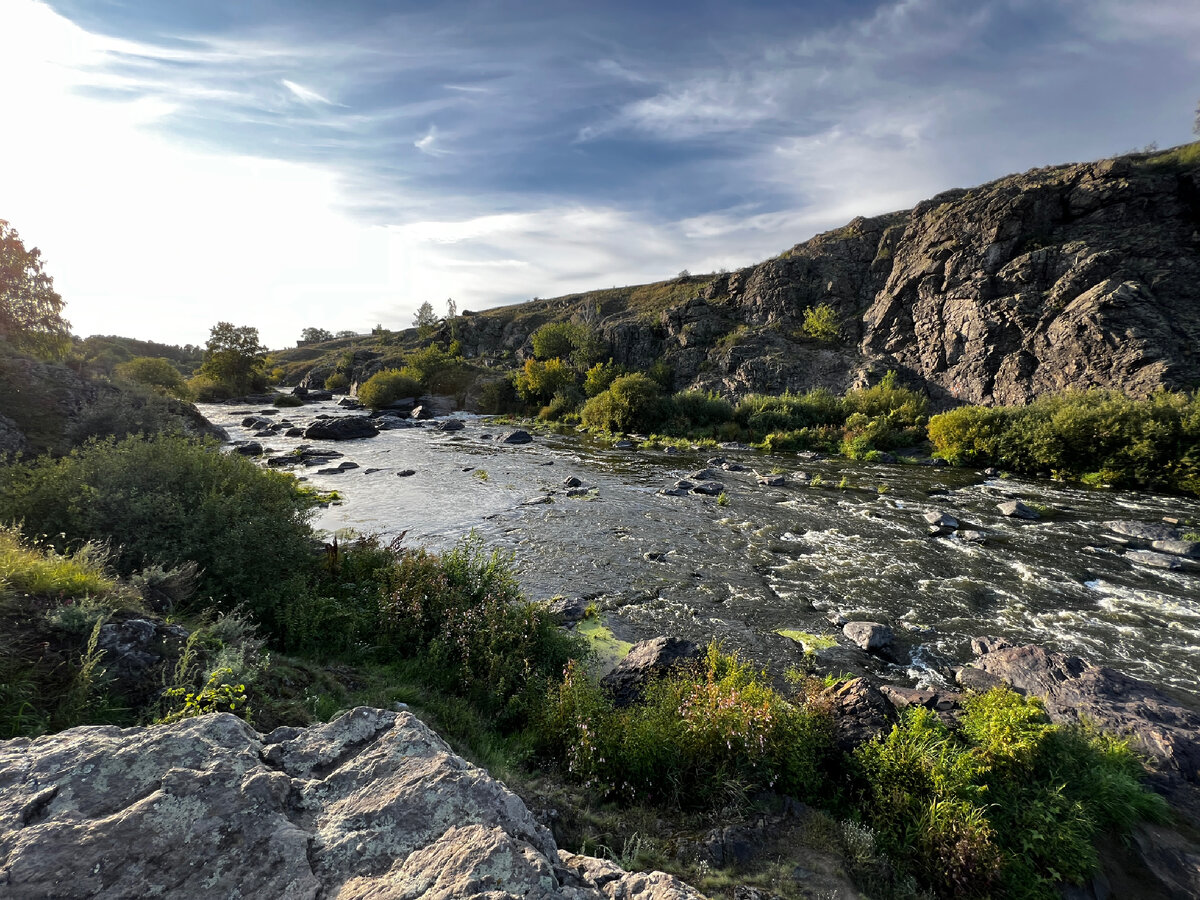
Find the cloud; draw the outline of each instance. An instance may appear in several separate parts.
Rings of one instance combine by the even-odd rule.
[[[413,146],[422,152],[428,155],[437,156],[448,154],[450,151],[437,145],[439,134],[436,126],[431,125],[426,133],[420,138],[413,142]]]
[[[313,104],[333,105],[332,102],[320,94],[312,90],[302,86],[288,79],[281,79],[280,83],[289,90],[300,100],[306,103]]]

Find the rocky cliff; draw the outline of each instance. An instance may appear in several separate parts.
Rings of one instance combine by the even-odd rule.
[[[661,284],[588,293],[480,313],[461,320],[459,335],[468,355],[519,359],[531,349],[528,337],[539,324],[556,319],[590,317],[596,320],[618,362],[641,368],[663,359],[674,368],[677,388],[695,387],[739,393],[825,386],[840,392],[894,368],[942,402],[1022,403],[1043,392],[1105,386],[1143,397],[1158,388],[1191,389],[1200,381],[1200,143],[1164,153],[1037,169],[967,190],[951,190],[905,211],[855,220],[843,228],[813,238],[764,263],[729,274],[678,279]],[[822,342],[803,333],[804,311],[825,303],[834,308],[841,326],[841,340]]]
[[[327,724],[306,729],[281,728],[264,737],[230,714],[217,714],[154,728],[83,727],[42,738],[0,742],[0,895],[13,898],[255,897],[288,898],[571,898],[585,900],[702,900],[701,894],[663,873],[631,874],[610,863],[561,851],[520,800],[503,785],[452,753],[444,742],[411,714],[358,708]]]

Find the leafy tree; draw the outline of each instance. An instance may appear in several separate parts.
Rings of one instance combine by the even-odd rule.
[[[335,333],[334,337],[338,339],[356,337],[357,333],[352,330],[341,330]]]
[[[19,348],[50,358],[62,357],[69,346],[69,323],[62,318],[63,299],[53,288],[53,279],[43,271],[40,251],[36,248],[26,249],[17,232],[6,220],[0,220],[0,336]]]
[[[446,302],[447,310],[447,318],[454,319],[457,315],[457,309],[455,301],[451,298],[448,298]]]
[[[307,342],[318,343],[328,341],[333,339],[333,334],[327,329],[312,327],[307,327],[302,330],[301,340]]]
[[[265,389],[264,367],[265,363],[262,355],[267,348],[260,344],[257,329],[249,326],[238,327],[226,322],[220,322],[211,328],[209,338],[206,344],[205,360],[199,371],[200,375],[209,377],[234,395],[243,395],[253,391]]]
[[[418,328],[419,333],[423,338],[429,336],[439,320],[430,302],[424,301],[420,306],[413,320],[413,325]]]
[[[168,394],[186,399],[188,394],[187,386],[180,371],[166,359],[161,357],[137,357],[116,366],[115,373],[118,377],[159,389]]]

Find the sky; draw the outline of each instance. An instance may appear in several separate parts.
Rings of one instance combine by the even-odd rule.
[[[218,320],[256,327],[270,348],[291,346],[306,326],[361,331],[409,326],[420,303],[479,310],[516,301],[749,265],[852,218],[904,208],[934,194],[1035,167],[1187,142],[1200,92],[1200,4],[1193,0],[851,0],[844,2],[577,2],[338,0],[0,0],[0,213],[44,258],[77,335],[112,334],[200,345]]]

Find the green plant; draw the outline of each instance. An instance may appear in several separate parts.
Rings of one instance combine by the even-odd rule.
[[[717,505],[721,507],[726,507],[729,503],[729,498],[726,492],[723,491],[718,494],[717,499]]]
[[[53,288],[53,278],[44,272],[40,251],[36,248],[26,249],[17,232],[7,221],[0,220],[0,335],[19,348],[46,358],[59,358],[65,354],[70,345],[70,325],[62,318],[63,300]]]
[[[184,379],[178,368],[165,358],[137,357],[116,366],[114,372],[118,377],[144,385],[183,399],[190,399],[190,392]]]
[[[482,482],[487,482],[489,479],[489,472],[485,469],[477,468],[472,472],[472,476]]]
[[[337,393],[344,393],[350,388],[350,379],[346,373],[339,371],[335,371],[324,380],[323,387],[327,390]]]
[[[624,432],[636,430],[653,431],[661,424],[666,414],[666,406],[663,401],[661,384],[645,375],[635,373],[615,378],[608,390],[589,399],[582,409],[581,418],[585,425],[613,432]]]
[[[213,672],[199,691],[189,692],[182,688],[172,688],[165,691],[165,696],[171,699],[183,701],[178,709],[163,716],[159,721],[164,725],[184,719],[216,712],[240,712],[243,716],[247,715],[245,690],[245,684],[231,682],[233,675],[232,669],[224,668]]]
[[[803,319],[802,330],[805,335],[818,340],[830,342],[839,340],[841,335],[841,329],[837,314],[831,304],[823,303],[813,307],[806,308]]]
[[[390,369],[375,374],[359,386],[357,395],[360,402],[373,409],[382,409],[403,398],[418,398],[423,394],[423,388],[417,379],[396,369]]]

